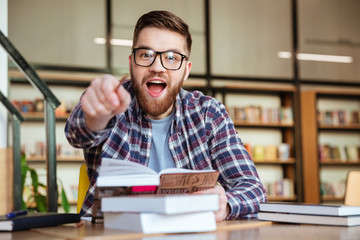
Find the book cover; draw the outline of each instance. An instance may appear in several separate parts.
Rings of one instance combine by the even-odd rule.
[[[348,206],[342,205],[316,204],[294,203],[260,203],[260,211],[263,212],[291,213],[298,214],[318,215],[339,216],[349,216],[360,215],[360,206]]]
[[[154,233],[174,233],[197,232],[212,231],[216,230],[216,222],[214,212],[201,212],[182,214],[177,214],[169,215],[153,213],[124,213],[104,212],[104,227],[106,228],[140,232],[147,234]]]
[[[26,229],[45,227],[54,226],[71,223],[76,223],[80,222],[80,218],[79,214],[67,213],[28,213],[28,214],[8,219],[6,216],[0,216],[0,231],[9,231],[28,230]]]
[[[270,221],[281,222],[291,223],[306,224],[326,225],[341,226],[356,226],[360,225],[360,215],[352,216],[331,216],[317,215],[297,214],[289,213],[269,212],[258,212],[258,220]]]
[[[195,195],[189,194],[174,195],[152,194],[146,195],[133,195],[114,197],[106,197],[102,198],[101,203],[101,212],[146,212],[166,214],[175,214],[195,212],[208,211],[217,211],[219,208],[219,198],[218,194],[199,194]]]

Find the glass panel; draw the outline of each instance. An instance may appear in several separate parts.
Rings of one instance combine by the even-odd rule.
[[[299,1],[299,52],[306,53],[328,55],[348,56],[352,58],[352,62],[348,63],[342,63],[318,61],[300,61],[300,79],[309,80],[345,81],[360,82],[360,14],[360,1],[354,0],[342,1],[344,0],[321,0],[315,1],[309,0]]]
[[[8,2],[9,18],[9,25],[8,30],[9,38],[29,63],[35,64],[60,65],[66,66],[105,68],[105,45],[99,45],[93,43],[96,37],[105,37],[105,1],[91,0],[64,0],[60,1],[54,0],[34,0],[30,1],[12,0]]]
[[[222,1],[212,0],[210,5],[211,9],[211,61],[212,74],[219,75],[239,76],[292,78],[293,74],[292,61],[289,59],[278,58],[278,52],[285,51],[291,51],[292,46],[291,17],[291,0],[254,0],[250,1],[244,0],[232,0]]]
[[[132,40],[133,30],[138,18],[145,13],[156,9],[165,10],[172,12],[180,17],[188,24],[193,38],[192,51],[190,58],[193,64],[191,72],[198,74],[205,74],[205,51],[204,8],[203,1],[181,0],[183,1],[173,0],[169,0],[165,1],[161,0],[146,1],[138,0],[117,0],[112,2],[112,7],[113,21],[112,25],[113,29],[113,38],[120,39]],[[113,66],[117,72],[122,73],[128,72],[128,57],[131,50],[131,46],[113,46]]]

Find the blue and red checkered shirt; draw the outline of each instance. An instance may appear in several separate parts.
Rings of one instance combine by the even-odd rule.
[[[215,99],[204,95],[200,91],[189,92],[182,89],[177,96],[176,103],[175,117],[170,129],[169,148],[174,162],[177,168],[196,169],[217,169],[220,173],[218,181],[225,189],[231,211],[227,219],[236,219],[254,216],[259,211],[259,203],[267,201],[266,192],[260,180],[253,162],[238,136],[233,123],[226,110],[224,105]],[[139,107],[134,97],[131,83],[127,82],[123,85],[130,93],[133,99],[126,112],[115,116],[103,131],[93,132],[87,128],[84,118],[84,114],[79,103],[69,117],[65,127],[65,134],[70,144],[74,147],[84,149],[84,155],[86,162],[90,185],[80,214],[84,216],[91,216],[97,177],[102,157],[108,157],[121,160],[133,161],[147,166],[149,161],[152,135],[151,123]]]

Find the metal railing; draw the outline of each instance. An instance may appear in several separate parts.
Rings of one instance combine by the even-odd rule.
[[[13,191],[14,203],[14,210],[20,210],[22,206],[22,202],[21,201],[22,197],[21,178],[21,153],[20,130],[20,123],[25,120],[19,112],[6,97],[0,90],[0,100],[10,113],[12,115],[12,119],[13,127],[12,125],[13,145],[13,170],[14,172],[13,177],[14,187]]]
[[[23,73],[28,81],[41,92],[44,98],[45,111],[44,115],[44,119],[46,127],[46,147],[47,181],[47,206],[48,212],[57,212],[57,203],[58,195],[56,179],[56,153],[55,120],[55,110],[60,104],[60,102],[41,78],[37,74],[17,50],[5,35],[0,30],[0,43],[5,50],[17,66]],[[14,183],[14,203],[15,209],[20,209],[17,202],[19,196],[15,196],[21,188],[21,180],[19,185],[18,178]],[[17,152],[14,154],[20,154],[20,129],[17,129],[17,133],[13,135],[14,147]],[[20,175],[21,168],[17,164],[19,163],[14,159],[14,176]],[[16,123],[17,127],[18,128],[20,124]],[[19,145],[15,147],[15,143]],[[20,196],[20,203],[21,201],[21,194]],[[18,118],[19,116],[13,117]],[[18,121],[16,118],[15,122]]]

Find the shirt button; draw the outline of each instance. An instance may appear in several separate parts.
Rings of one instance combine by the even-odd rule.
[[[178,132],[178,136],[181,136],[181,132]]]
[[[144,135],[145,138],[148,138],[148,135]]]

